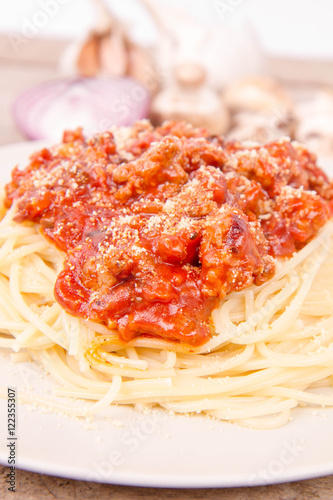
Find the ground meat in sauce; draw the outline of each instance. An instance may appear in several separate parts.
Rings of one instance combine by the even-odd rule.
[[[66,254],[64,266],[56,281],[55,298],[71,314],[103,323],[118,328],[120,338],[126,342],[139,335],[147,335],[180,341],[196,346],[204,344],[211,337],[210,320],[211,311],[227,293],[243,289],[254,283],[258,285],[273,277],[275,268],[274,257],[289,257],[308,242],[327,221],[332,210],[333,186],[315,162],[315,157],[302,146],[284,139],[263,146],[224,141],[222,137],[212,137],[203,129],[197,129],[185,123],[169,122],[155,129],[146,121],[136,123],[131,129],[110,131],[89,139],[84,138],[81,131],[65,132],[62,145],[36,152],[25,170],[14,169],[11,183],[6,186],[6,206],[17,200],[16,222],[27,220],[40,223],[45,236]]]

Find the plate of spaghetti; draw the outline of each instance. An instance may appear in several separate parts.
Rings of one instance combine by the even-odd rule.
[[[76,478],[132,485],[197,487],[263,484],[333,473],[331,426],[333,422],[333,277],[332,240],[333,184],[312,153],[303,146],[286,138],[264,145],[227,140],[181,122],[167,122],[158,128],[143,120],[128,128],[115,128],[87,139],[80,129],[65,132],[61,143],[52,147],[30,143],[0,149],[2,191],[0,233],[0,328],[1,418],[5,418],[7,387],[17,388],[19,443],[18,466],[32,470]],[[1,447],[0,460],[6,464],[6,450]]]

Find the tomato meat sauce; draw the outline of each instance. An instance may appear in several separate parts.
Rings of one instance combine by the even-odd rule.
[[[315,157],[302,146],[285,138],[263,146],[228,141],[185,123],[169,122],[155,129],[147,120],[126,129],[117,129],[86,139],[80,130],[65,132],[62,144],[35,153],[26,169],[14,169],[11,182],[6,186],[6,204],[8,208],[15,201],[17,208],[15,218],[16,222],[31,221],[40,224],[44,236],[65,254],[64,266],[55,283],[55,297],[61,306],[72,315],[102,323],[118,330],[120,338],[126,342],[141,334],[199,346],[208,341],[212,333],[210,321],[211,312],[228,293],[263,283],[275,274],[275,257],[289,257],[308,242],[329,219],[332,209],[333,187],[323,171],[317,166]]]

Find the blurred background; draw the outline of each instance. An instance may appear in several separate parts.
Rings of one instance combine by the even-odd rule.
[[[156,125],[166,119],[186,119],[195,125],[207,127],[213,134],[223,134],[230,138],[267,142],[285,134],[305,143],[318,154],[333,158],[333,35],[332,24],[333,4],[331,0],[282,0],[276,1],[250,0],[12,0],[0,6],[0,145],[30,139],[60,140],[63,129],[83,126],[86,133],[98,133],[114,125],[129,125],[138,119],[149,117]]]

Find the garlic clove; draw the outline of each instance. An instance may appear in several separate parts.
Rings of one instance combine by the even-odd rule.
[[[153,60],[148,50],[144,48],[129,42],[128,57],[128,76],[141,82],[146,88],[150,93],[154,95],[160,87],[160,77],[156,71],[153,64]]]
[[[99,71],[100,66],[99,59],[99,54],[100,38],[96,33],[92,33],[85,42],[83,42],[80,50],[78,54],[77,61],[76,63],[79,74],[84,77],[92,77],[97,75]]]
[[[106,35],[102,38],[100,46],[100,59],[101,73],[117,77],[126,75],[128,67],[128,53],[125,44],[123,36],[118,32]]]

